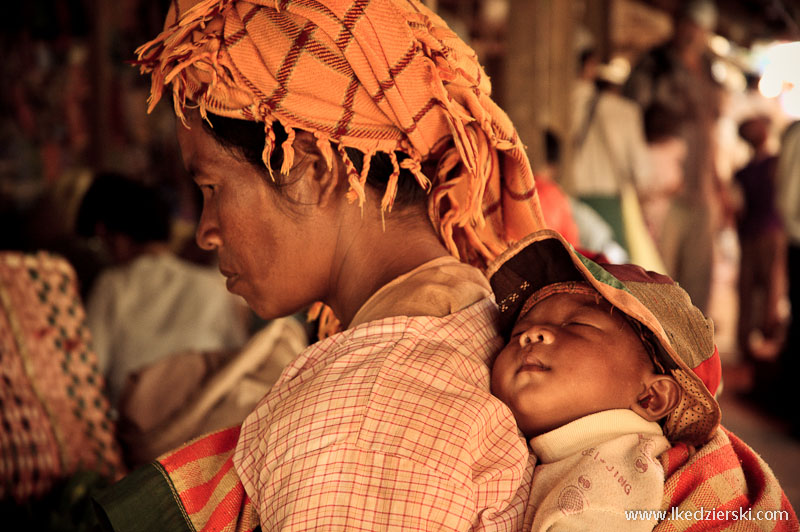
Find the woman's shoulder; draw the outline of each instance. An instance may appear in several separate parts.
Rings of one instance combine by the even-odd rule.
[[[404,379],[409,379],[411,375],[422,378],[428,375],[465,380],[488,389],[488,369],[492,358],[503,345],[497,327],[497,308],[492,298],[486,297],[467,307],[443,317],[427,316],[392,316],[367,322],[333,335],[310,346],[299,355],[284,372],[279,383],[295,380],[320,379],[327,380],[334,374],[338,382],[350,375],[359,374],[359,380],[377,379],[388,370],[402,367],[406,374]]]
[[[487,280],[478,269],[460,262],[454,258],[449,256],[438,258],[428,262],[386,284],[372,295],[361,307],[350,324],[351,328],[370,322],[398,316],[417,317],[444,317],[464,309],[491,295],[491,289]]]
[[[402,313],[388,315],[357,324],[346,330],[335,334],[314,344],[307,349],[313,359],[317,357],[312,354],[318,353],[326,357],[336,357],[343,354],[365,351],[376,351],[385,352],[401,344],[440,346],[445,351],[452,349],[448,345],[473,345],[485,343],[495,344],[499,339],[499,331],[497,325],[498,311],[493,296],[487,294],[465,307],[453,311],[443,316],[429,315],[410,315]]]

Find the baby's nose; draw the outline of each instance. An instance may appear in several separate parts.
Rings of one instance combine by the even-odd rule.
[[[520,337],[520,345],[524,347],[532,343],[539,343],[550,344],[554,339],[554,333],[550,328],[544,325],[535,325],[526,330]]]

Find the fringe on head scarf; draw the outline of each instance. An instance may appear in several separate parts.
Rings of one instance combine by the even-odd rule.
[[[363,207],[370,158],[378,151],[387,152],[395,166],[380,204],[382,213],[391,212],[401,167],[410,170],[421,187],[429,190],[428,214],[450,254],[483,269],[511,243],[544,226],[531,170],[525,150],[508,116],[490,99],[490,83],[473,50],[460,40],[435,13],[414,0],[173,0],[162,34],[136,50],[141,71],[152,75],[149,111],[158,103],[166,86],[171,85],[176,115],[185,123],[185,109],[195,105],[204,118],[207,113],[265,123],[264,163],[267,167],[275,142],[271,125],[277,119],[289,133],[283,145],[284,161],[281,172],[286,173],[292,165],[294,129],[301,129],[314,134],[319,148],[330,163],[335,148],[343,160],[349,184],[348,200]],[[343,148],[356,148],[365,154],[363,169],[358,172]],[[436,169],[430,179],[420,169],[424,161],[436,161]],[[398,163],[395,151],[405,152],[410,157]]]

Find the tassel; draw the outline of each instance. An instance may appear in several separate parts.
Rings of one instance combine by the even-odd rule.
[[[330,140],[328,136],[320,132],[313,132],[313,133],[316,140],[316,144],[318,148],[323,156],[326,162],[328,170],[331,170],[333,166],[333,149],[332,151]]]
[[[283,142],[281,146],[283,154],[283,162],[280,170],[282,175],[288,175],[293,165],[295,152],[293,145],[295,137],[295,131],[292,127],[284,126],[287,134],[287,139]]]
[[[270,160],[275,144],[275,135],[272,126],[273,119],[271,118],[265,104],[259,105],[259,112],[264,123],[265,141],[264,148],[262,152],[262,160],[268,171],[271,179],[274,183],[275,181],[274,173],[270,164]]]
[[[193,90],[188,96],[196,101],[204,118],[206,107],[216,100],[209,94],[220,89],[221,78],[228,81],[225,69],[220,65],[219,56],[221,48],[223,27],[222,22],[223,12],[231,6],[231,0],[205,0],[195,5],[155,38],[136,49],[137,60],[133,63],[139,65],[141,74],[152,73],[151,92],[148,102],[147,112],[151,113],[162,96],[164,85],[173,84],[173,104],[178,118],[186,125],[184,111],[186,107],[187,89]],[[194,80],[193,85],[185,73],[189,67],[194,67],[196,71],[211,78],[207,80]],[[197,94],[197,82],[204,86],[202,94]],[[224,90],[231,89],[225,85]]]
[[[431,187],[431,182],[424,174],[419,160],[415,158],[407,158],[400,163],[401,168],[409,170],[415,178],[417,182],[425,191],[429,191]]]
[[[317,301],[310,306],[307,312],[306,317],[306,321],[310,323],[315,320],[319,317],[322,310],[325,305],[321,301]]]
[[[311,322],[319,318],[318,331],[318,336],[321,340],[341,331],[341,324],[331,309],[322,302],[318,301],[311,305],[306,316],[307,322]]]
[[[365,192],[363,184],[360,181],[360,176],[342,144],[340,142],[337,146],[337,150],[345,166],[346,174],[348,178],[349,188],[346,196],[349,203],[353,203],[357,200],[363,217],[363,207],[365,200]]]
[[[360,183],[363,189],[365,188],[371,166],[372,159],[375,154],[375,151],[371,151],[367,153],[364,153],[363,160],[363,164],[360,177]]]
[[[389,178],[384,195],[381,202],[381,212],[391,212],[392,207],[397,193],[397,186],[400,173],[400,168],[398,164],[397,157],[394,151],[389,153],[393,168],[393,170]],[[384,231],[385,229],[385,222],[384,224]]]

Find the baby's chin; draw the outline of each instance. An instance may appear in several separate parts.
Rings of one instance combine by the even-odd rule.
[[[515,418],[520,429],[527,439],[536,437],[551,431],[566,423],[555,422],[549,423],[539,419],[533,419],[523,416],[515,414]]]
[[[534,415],[526,416],[514,410],[515,419],[522,432],[528,439],[543,435],[579,419],[602,411],[619,409],[619,406],[612,405],[607,408],[599,408],[583,413],[570,416],[559,417],[556,419],[543,419]]]

